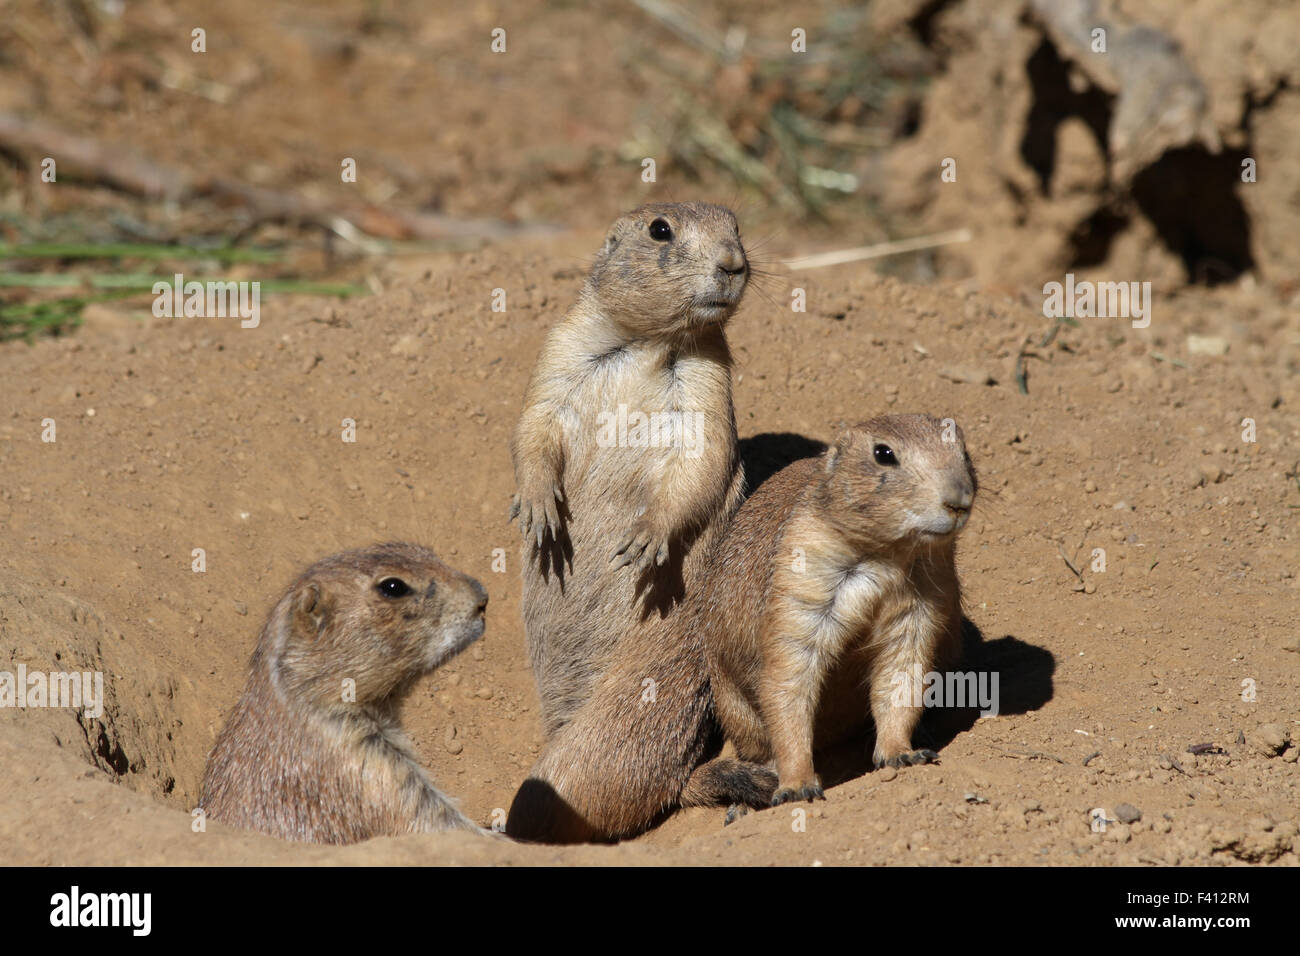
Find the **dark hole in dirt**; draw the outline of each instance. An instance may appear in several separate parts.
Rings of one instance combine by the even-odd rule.
[[[1249,148],[1212,155],[1203,146],[1197,145],[1167,151],[1159,160],[1140,171],[1133,179],[1129,196],[1114,198],[1075,228],[1070,267],[1098,265],[1107,259],[1113,238],[1127,227],[1131,218],[1130,196],[1137,209],[1151,221],[1165,246],[1182,260],[1189,283],[1212,285],[1233,280],[1254,265],[1249,249],[1250,233],[1249,218],[1236,192],[1243,159],[1251,153]],[[1115,97],[1089,84],[1080,91],[1071,89],[1068,66],[1045,37],[1028,60],[1026,70],[1035,96],[1020,145],[1021,158],[1037,173],[1041,195],[1048,196],[1057,160],[1056,149],[1058,127],[1068,117],[1084,120],[1109,165],[1108,134]]]
[[[130,768],[130,763],[121,746],[120,742],[110,742],[104,729],[101,725],[95,748],[98,757],[103,765],[119,776],[125,775]]]
[[[1038,175],[1041,194],[1047,195],[1056,162],[1057,128],[1067,117],[1077,116],[1085,122],[1108,161],[1107,137],[1114,97],[1090,85],[1078,93],[1070,88],[1068,64],[1060,58],[1052,44],[1045,37],[1026,63],[1026,71],[1033,90],[1034,97],[1020,145],[1021,157]]]
[[[1189,283],[1211,285],[1232,281],[1255,265],[1250,252],[1250,220],[1236,191],[1240,178],[1242,161],[1251,151],[1226,150],[1214,156],[1198,145],[1169,151],[1133,179],[1132,195],[1139,208],[1152,221],[1165,245],[1182,260]]]
[[[939,14],[952,3],[952,0],[928,0],[906,23],[925,47],[932,47],[934,43],[936,30],[935,21]]]
[[[906,139],[916,135],[921,126],[923,105],[919,99],[908,101],[905,105],[895,132],[898,139]]]
[[[1099,265],[1107,258],[1112,240],[1128,226],[1130,220],[1107,207],[1096,211],[1086,220],[1078,225],[1069,238],[1072,246],[1071,265],[1078,267]]]

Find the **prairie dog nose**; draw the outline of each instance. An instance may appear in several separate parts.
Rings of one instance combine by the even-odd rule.
[[[484,613],[488,600],[488,593],[478,580],[467,576],[466,581],[469,592],[465,603],[472,606],[474,614],[480,615]],[[425,593],[426,598],[431,598],[441,589],[447,587],[446,581],[433,580],[429,585]]]
[[[972,483],[968,479],[964,478],[950,480],[945,489],[943,499],[944,507],[955,512],[962,513],[968,512],[973,502],[974,491]]]
[[[488,601],[488,593],[477,579],[471,578],[469,580],[475,606],[475,612],[480,615],[484,614]]]
[[[747,268],[747,263],[744,253],[738,245],[728,244],[717,259],[717,267],[720,271],[729,275],[736,275],[743,274]]]

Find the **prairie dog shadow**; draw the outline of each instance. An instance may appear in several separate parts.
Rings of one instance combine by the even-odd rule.
[[[746,482],[745,497],[752,495],[767,479],[795,461],[820,455],[828,446],[823,442],[794,433],[785,432],[781,433],[762,433],[739,441],[739,452],[745,471]]]
[[[975,675],[977,686],[991,689],[996,686],[996,712],[1001,715],[1020,714],[1039,709],[1052,698],[1055,659],[1049,651],[1009,635],[987,642],[974,623],[963,616],[963,651],[961,660],[953,670]],[[860,776],[873,770],[871,756],[875,741],[864,693],[864,720],[861,731],[819,750],[816,756],[816,766],[826,788]],[[965,706],[928,707],[914,737],[914,746],[936,750],[942,762],[944,748],[956,737],[972,728],[981,715],[979,703],[967,701]],[[998,676],[996,685],[991,681],[994,674]]]

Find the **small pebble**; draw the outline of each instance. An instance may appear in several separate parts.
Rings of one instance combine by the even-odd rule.
[[[449,724],[447,727],[443,737],[443,744],[446,750],[454,755],[462,752],[464,748],[463,743],[457,736],[457,729],[454,724]]]
[[[1142,814],[1140,810],[1131,804],[1127,803],[1119,803],[1114,810],[1115,816],[1118,821],[1125,824],[1132,824],[1142,819]]]

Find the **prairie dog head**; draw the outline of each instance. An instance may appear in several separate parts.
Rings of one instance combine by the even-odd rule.
[[[644,205],[620,217],[611,228],[594,263],[584,291],[602,313],[635,336],[675,337],[700,331],[711,326],[725,324],[739,304],[751,272],[734,214],[725,207],[702,203],[657,203]]]
[[[827,520],[853,542],[875,551],[950,543],[967,522],[977,489],[977,480],[960,427],[950,419],[940,420],[925,414],[880,416],[845,431],[824,456],[823,479],[816,496]]]
[[[307,568],[278,604],[257,653],[270,663],[273,679],[291,696],[322,706],[382,703],[483,635],[487,593],[479,582],[442,563],[430,549],[409,543],[389,543],[332,555]],[[344,696],[344,679],[352,679],[355,696],[350,702]]]

